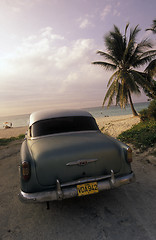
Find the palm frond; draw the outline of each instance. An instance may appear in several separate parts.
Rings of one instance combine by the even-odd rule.
[[[155,50],[146,51],[145,52],[146,48],[151,48],[152,46],[151,40],[150,42],[148,39],[144,39],[146,40],[143,40],[138,44],[137,45],[134,49],[134,50],[129,59],[129,64],[135,66],[134,63],[138,61],[137,60],[144,56],[147,56],[153,54],[151,53],[155,53]]]
[[[130,91],[131,92],[136,94],[140,94],[140,90],[137,82],[134,75],[133,75],[131,71],[130,71],[126,73],[126,84],[128,88]]]
[[[105,39],[105,43],[109,54],[115,57],[117,61],[121,61],[125,48],[125,45],[124,38],[120,32],[120,31],[114,24],[114,31],[108,32],[110,33],[106,35],[104,39]]]
[[[130,32],[129,41],[133,41],[135,44],[137,34],[142,30],[140,28],[139,30],[139,25],[137,25],[134,29],[130,29]]]
[[[156,57],[156,50],[150,50],[148,51],[144,52],[140,55],[140,59],[141,58],[148,56]]]
[[[115,70],[117,68],[116,65],[109,63],[101,61],[95,61],[97,62],[92,62],[92,64],[97,65],[99,65],[107,70]]]
[[[112,61],[114,64],[118,65],[118,61],[111,55],[102,51],[97,51],[97,54],[99,54],[104,57],[108,60]]]
[[[126,85],[124,84],[122,84],[118,82],[118,85],[116,85],[117,89],[116,90],[116,105],[117,105],[119,104],[121,108],[125,108],[126,104],[128,103],[128,99],[127,94]]]
[[[148,66],[146,68],[144,72],[146,73],[151,77],[155,76],[156,74],[156,59],[154,59],[154,60],[150,62]]]
[[[121,89],[121,85],[118,81],[118,88],[116,92],[116,105],[118,105],[120,101],[120,97],[121,93],[120,94]]]
[[[127,43],[127,32],[129,25],[129,24],[128,22],[125,28],[125,33],[123,37],[124,49],[126,49]]]
[[[127,33],[127,30],[129,26],[129,24],[128,22],[125,28],[125,36],[124,36],[126,40]]]
[[[143,73],[135,70],[131,70],[131,74],[135,80],[138,85],[145,88],[149,90],[151,90],[153,86],[151,82],[150,82],[148,77],[146,73]]]
[[[144,65],[148,63],[153,60],[154,57],[155,59],[156,54],[155,53],[152,55],[153,54],[145,56],[147,54],[145,54],[141,55],[141,56],[135,59],[135,60],[132,65],[135,69],[136,68]],[[140,57],[143,56],[143,55],[146,57]]]
[[[148,50],[148,48],[152,48],[153,47],[153,43],[147,38],[145,39],[144,39],[139,43],[137,45],[138,48],[141,53],[145,51],[146,47]]]
[[[124,63],[130,62],[129,61],[129,60],[133,54],[134,48],[134,44],[132,40],[130,41],[129,41],[126,48],[124,52],[123,59]]]
[[[122,37],[122,35],[119,29],[115,24],[114,26],[114,30],[113,34],[115,32],[117,34]]]
[[[115,82],[113,82],[107,91],[103,102],[103,107],[104,105],[107,100],[108,98],[109,100],[107,105],[108,109],[111,104],[112,104],[114,95],[115,95]]]
[[[125,83],[123,84],[121,84],[120,91],[120,106],[121,108],[125,108],[126,104],[127,106],[128,100],[127,91],[127,87]]]
[[[152,25],[150,26],[152,27],[145,30],[148,31],[149,31],[149,30],[153,32],[155,35],[156,33],[156,19],[154,19]]]
[[[115,72],[110,78],[108,82],[107,87],[111,84],[111,82],[115,80],[116,79],[117,80],[119,76],[119,70]]]
[[[148,90],[146,91],[149,92],[154,99],[155,93],[153,82],[151,78],[149,78],[147,74],[141,72],[135,71],[134,70],[134,74],[136,74],[137,80],[138,82],[144,90],[144,91]]]
[[[143,44],[143,41],[142,44],[138,46],[138,44],[136,47],[136,36],[140,30],[138,27],[138,25],[134,28],[136,29],[131,29],[130,31],[129,42],[128,40],[127,45],[123,56],[123,60],[126,64],[129,63],[128,65],[130,65],[131,62],[133,62],[133,58],[134,60],[137,54],[140,50],[139,50]]]

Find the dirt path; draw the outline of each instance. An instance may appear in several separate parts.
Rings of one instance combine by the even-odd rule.
[[[143,154],[135,151],[133,169],[136,174],[137,181],[130,185],[123,186],[120,188],[104,192],[104,193],[88,197],[71,199],[60,202],[54,202],[50,203],[50,210],[46,210],[46,204],[24,204],[19,201],[17,195],[19,190],[18,167],[20,142],[15,142],[7,147],[1,147],[0,150],[0,233],[0,240],[5,240],[38,239],[36,240],[45,239],[70,240],[77,239],[84,240],[88,239],[93,240],[101,240],[105,239],[112,240],[156,240],[156,159],[149,157],[149,153]]]

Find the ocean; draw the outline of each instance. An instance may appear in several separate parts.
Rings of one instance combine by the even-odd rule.
[[[110,108],[108,109],[105,107],[103,108],[101,107],[85,108],[83,109],[91,113],[95,118],[111,116],[127,115],[132,114],[132,112],[129,104],[125,109],[122,109],[118,106],[110,106]],[[3,123],[6,122],[11,122],[13,127],[18,127],[27,126],[29,121],[29,118],[30,114],[23,114],[25,115],[20,115],[10,116],[0,117],[0,129],[4,128],[3,127]],[[143,109],[148,107],[149,103],[150,102],[143,102],[141,103],[135,103],[134,106],[137,111],[138,112]]]

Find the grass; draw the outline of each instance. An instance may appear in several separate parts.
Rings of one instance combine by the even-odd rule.
[[[13,141],[18,140],[20,140],[24,139],[25,136],[26,135],[22,134],[17,137],[4,138],[0,139],[0,146],[3,146],[8,144]]]
[[[136,148],[140,148],[140,149],[144,150],[148,148],[153,146],[156,142],[156,121],[152,120],[150,121],[140,122],[140,123],[132,127],[131,129],[124,132],[119,135],[118,138],[120,140],[127,143],[132,143]]]

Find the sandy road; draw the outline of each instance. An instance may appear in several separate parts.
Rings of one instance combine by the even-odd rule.
[[[43,239],[55,239],[59,240],[63,239],[100,240],[106,239],[111,240],[156,240],[156,165],[148,160],[148,155],[136,154],[134,157],[133,169],[136,173],[137,181],[130,185],[123,186],[120,188],[104,192],[104,193],[88,197],[71,199],[60,202],[54,202],[50,203],[50,210],[46,210],[46,204],[25,204],[20,202],[17,196],[19,188],[18,169],[20,142],[15,142],[7,147],[1,147],[0,150],[0,240]]]

